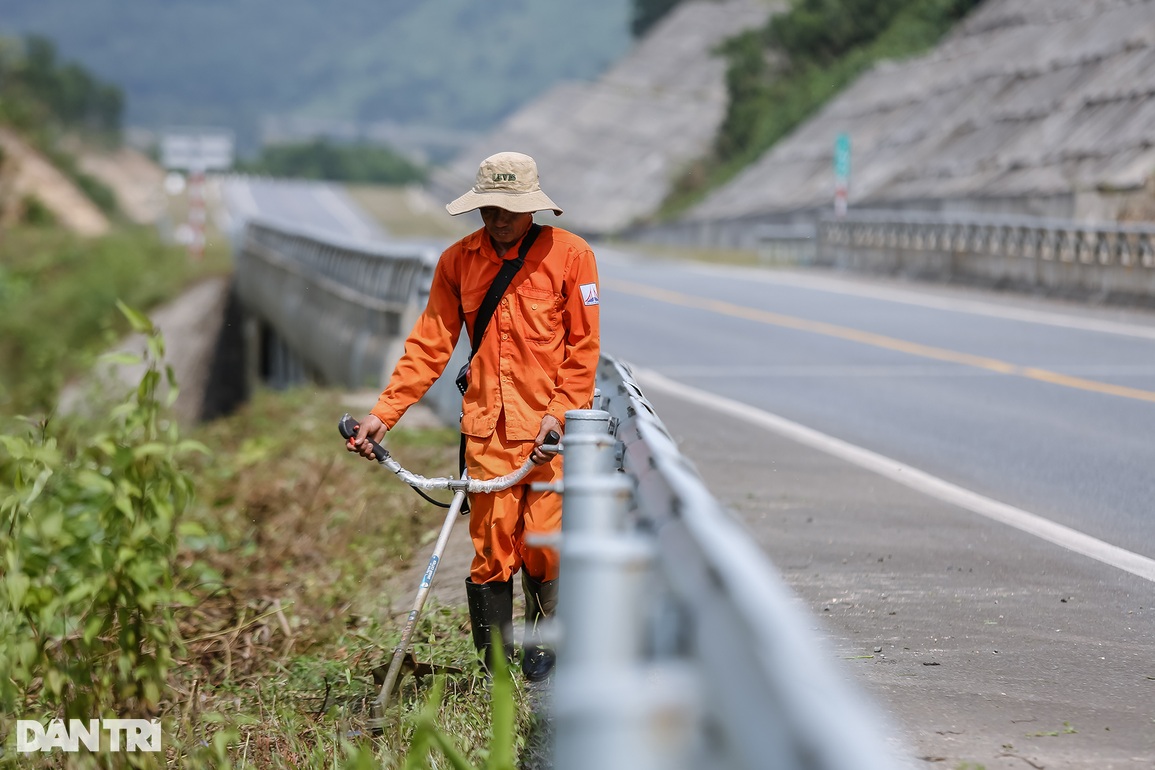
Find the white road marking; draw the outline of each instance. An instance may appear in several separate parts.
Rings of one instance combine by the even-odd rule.
[[[931,365],[803,364],[781,364],[777,365],[674,365],[661,367],[667,376],[692,378],[727,379],[738,377],[835,377],[839,378],[868,377],[896,378],[923,377],[997,376],[996,373],[953,364]],[[1054,363],[1038,365],[1044,368],[1060,370],[1067,374],[1085,376],[1155,376],[1155,365],[1071,365]]]
[[[651,370],[635,370],[635,375],[644,387],[662,391],[677,398],[738,418],[810,447],[847,461],[935,498],[1012,527],[1069,550],[1155,583],[1155,560],[1126,550],[1021,509],[978,494],[895,460],[812,429],[769,412],[680,383]]]

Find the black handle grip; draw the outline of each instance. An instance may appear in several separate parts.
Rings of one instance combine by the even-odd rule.
[[[553,445],[557,445],[561,438],[560,434],[558,432],[551,430],[547,434],[543,443]]]
[[[354,438],[359,430],[359,423],[346,412],[339,422],[338,428],[343,438],[347,440]],[[366,439],[372,447],[374,458],[380,462],[388,458],[388,451],[378,443],[367,437]]]

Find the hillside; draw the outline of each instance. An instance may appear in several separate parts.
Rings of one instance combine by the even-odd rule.
[[[850,206],[855,207],[1010,213],[1094,220],[1149,219],[1155,206],[1155,2],[1146,0],[986,0],[933,51],[924,56],[874,67],[727,185],[715,191],[688,215],[700,223],[731,219],[785,220],[800,213],[829,209],[834,191],[833,154],[836,136],[848,133],[852,147]]]
[[[102,235],[109,231],[109,222],[104,214],[84,193],[78,186],[47,159],[12,130],[0,125],[0,230],[20,220],[49,216],[64,228],[81,235],[90,236]],[[46,213],[34,213],[41,206]]]
[[[250,150],[263,132],[286,133],[305,120],[334,131],[363,131],[373,125],[454,129],[468,133],[484,130],[559,79],[593,79],[629,45],[630,0],[590,0],[580,3],[544,3],[522,0],[485,5],[467,0],[415,3],[398,0],[346,0],[336,14],[329,5],[302,0],[250,0],[246,2],[157,3],[153,0],[7,0],[0,21],[0,34],[37,32],[52,38],[65,56],[78,59],[101,76],[122,86],[127,97],[126,125],[156,128],[171,124],[217,124],[233,127]]]

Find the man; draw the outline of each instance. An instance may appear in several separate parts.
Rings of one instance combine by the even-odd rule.
[[[481,162],[473,188],[445,207],[454,216],[479,209],[484,227],[447,248],[436,266],[427,306],[417,321],[388,384],[348,448],[370,458],[373,451],[366,437],[378,441],[443,372],[464,327],[474,343],[461,419],[466,465],[470,478],[490,479],[517,469],[529,456],[537,466],[520,485],[499,493],[470,496],[469,530],[476,551],[466,585],[474,643],[485,662],[494,630],[511,643],[513,575],[520,570],[526,605],[526,647],[521,670],[532,682],[546,678],[553,666],[553,653],[542,646],[537,622],[553,613],[557,602],[558,555],[554,549],[531,545],[528,535],[558,533],[561,525],[561,502],[558,494],[532,491],[529,484],[559,479],[561,461],[541,451],[548,432],[564,433],[565,412],[591,406],[599,351],[599,294],[595,257],[584,239],[559,228],[534,224],[535,211],[562,212],[541,189],[535,160],[521,153],[502,152]],[[526,256],[499,301],[480,339],[475,335],[478,312],[504,261],[518,258],[522,251]]]

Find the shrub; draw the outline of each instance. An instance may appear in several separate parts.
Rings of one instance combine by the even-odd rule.
[[[50,209],[37,196],[29,194],[22,199],[22,211],[21,218],[25,224],[37,227],[50,226],[56,224],[56,218]]]
[[[48,118],[69,129],[78,129],[116,137],[120,134],[125,97],[119,87],[102,81],[78,63],[60,61],[54,42],[42,36],[29,34],[18,46],[7,40],[0,40],[0,85],[6,97],[0,104],[0,115],[25,128],[35,128],[34,120]]]
[[[175,426],[164,418],[158,397],[163,375],[158,364],[163,355],[163,341],[147,318],[121,304],[121,309],[138,331],[148,334],[146,369],[136,389],[99,424],[82,431],[70,425],[43,422],[0,435],[0,523],[6,535],[0,545],[0,710],[7,718],[57,717],[82,719],[155,715],[158,710],[178,638],[172,609],[177,597],[173,576],[179,518],[189,502],[192,487],[178,460],[199,446],[179,440]]]

